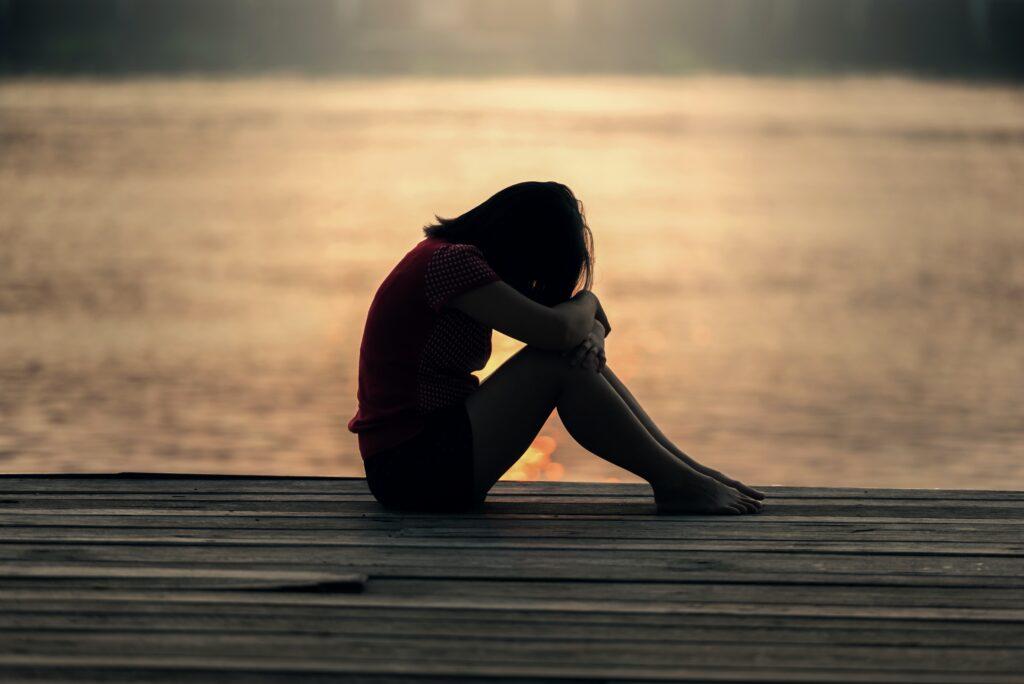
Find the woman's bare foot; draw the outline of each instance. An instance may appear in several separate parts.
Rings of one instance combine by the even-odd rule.
[[[753,488],[720,472],[710,468],[704,467],[698,470],[703,474],[708,476],[730,487],[749,497],[760,501],[765,499],[766,495],[760,491]]]
[[[659,514],[739,514],[759,512],[763,506],[760,502],[713,478],[702,474],[683,482],[671,486],[661,485],[654,487],[655,498]]]

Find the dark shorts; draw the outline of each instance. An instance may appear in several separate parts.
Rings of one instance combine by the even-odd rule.
[[[477,495],[474,489],[473,444],[471,423],[463,401],[428,415],[424,430],[402,444],[368,456],[364,461],[367,483],[374,497],[385,507],[413,511],[459,511],[471,509],[483,502],[485,495]]]

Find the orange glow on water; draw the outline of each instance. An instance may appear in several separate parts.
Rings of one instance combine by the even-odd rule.
[[[597,245],[597,289],[615,327],[608,341],[608,362],[670,438],[704,462],[751,482],[812,486],[1020,488],[1024,483],[1020,296],[1024,281],[1023,193],[1024,146],[988,144],[1021,124],[1020,88],[900,78],[750,78],[710,75],[690,78],[633,77],[340,79],[0,79],[0,237],[0,458],[5,473],[154,471],[281,475],[363,475],[356,439],[344,426],[356,409],[357,359],[368,306],[381,280],[419,239],[421,225],[434,214],[458,215],[505,185],[528,179],[563,180],[584,200]],[[577,445],[554,415],[541,431],[557,441],[557,463],[536,443],[507,478],[638,481]],[[485,379],[523,345],[496,332]]]
[[[492,336],[492,353],[486,365],[477,374],[481,382],[488,377],[507,360],[524,346],[523,343],[495,331]]]
[[[553,460],[551,455],[557,448],[557,442],[553,437],[546,435],[539,435],[523,455],[500,479],[505,480],[521,480],[534,481],[539,480],[552,481],[564,479],[565,471],[564,465]]]

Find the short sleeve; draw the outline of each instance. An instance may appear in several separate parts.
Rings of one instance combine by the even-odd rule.
[[[464,293],[500,279],[496,272],[491,268],[478,248],[472,245],[452,243],[442,246],[432,256],[427,266],[425,278],[425,289],[427,301],[434,310],[439,310],[452,299]]]

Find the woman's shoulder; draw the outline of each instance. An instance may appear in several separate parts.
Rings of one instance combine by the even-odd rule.
[[[424,277],[424,284],[428,302],[433,308],[438,310],[446,303],[456,296],[468,290],[499,280],[499,276],[490,266],[479,248],[470,244],[449,242],[435,238],[427,238],[436,241],[428,246],[431,255],[427,262]]]
[[[492,272],[480,248],[469,244],[451,242],[442,238],[426,237],[410,249],[396,265],[387,280],[393,282],[425,283],[428,288],[452,277],[462,280],[467,273]]]
[[[451,242],[442,238],[426,237],[414,246],[395,267],[392,276],[426,278],[428,287],[432,281],[452,276],[461,276],[468,273],[477,274],[483,272],[494,274],[483,253],[479,248],[471,244]]]
[[[425,263],[430,261],[436,255],[440,253],[444,253],[459,252],[466,248],[474,249],[473,246],[450,242],[442,238],[426,236],[415,245],[411,249],[403,260],[407,260],[411,259],[416,261]]]
[[[426,267],[434,256],[443,248],[449,244],[446,241],[435,238],[425,237],[413,246],[402,258],[396,266],[396,270],[403,271],[418,268],[422,269]]]
[[[477,246],[466,243],[452,242],[443,238],[427,237],[422,240],[409,252],[408,256],[426,265],[431,265],[435,268],[440,264],[462,263],[464,262],[473,264],[487,261],[482,251]]]

